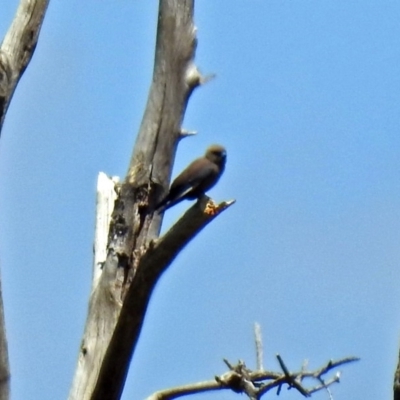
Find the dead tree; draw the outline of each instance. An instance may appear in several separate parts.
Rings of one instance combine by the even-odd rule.
[[[70,394],[70,399],[120,398],[129,365],[142,325],[148,302],[157,280],[182,248],[205,226],[232,203],[216,205],[205,197],[189,210],[177,224],[162,238],[157,241],[163,216],[152,211],[155,201],[167,190],[176,150],[180,139],[188,135],[181,126],[188,100],[194,89],[204,81],[194,63],[196,40],[193,19],[194,0],[159,0],[159,19],[153,81],[150,91],[147,105],[126,176],[121,185],[100,173],[98,183],[98,204],[92,289],[86,326],[79,355],[78,365]],[[49,0],[21,0],[16,16],[4,39],[0,49],[0,132],[9,105],[16,87],[34,52]],[[0,400],[9,398],[9,367],[2,301],[0,296]]]
[[[189,134],[181,127],[188,101],[194,89],[206,81],[199,72],[194,62],[196,43],[196,29],[193,22],[194,0],[160,0],[154,70],[147,104],[126,175],[122,181],[99,173],[92,288],[84,334],[80,348],[77,367],[69,396],[69,400],[113,400],[121,397],[130,362],[140,334],[150,297],[159,278],[186,244],[205,226],[231,205],[233,201],[216,204],[205,195],[193,205],[166,234],[159,238],[162,215],[154,211],[154,206],[168,188],[172,167],[179,141]],[[200,391],[226,389],[246,393],[249,398],[258,399],[270,389],[285,384],[296,389],[305,396],[328,386],[339,378],[323,382],[321,376],[333,367],[356,360],[352,358],[331,362],[315,372],[303,370],[291,374],[278,355],[282,372],[263,371],[261,362],[256,371],[251,371],[241,362],[234,366],[226,361],[229,371],[200,387],[177,388],[155,393],[151,398],[173,398]],[[0,48],[0,129],[15,88],[33,54],[49,0],[22,0],[14,20]],[[0,295],[0,400],[9,398],[9,370],[2,302]],[[302,387],[301,380],[310,376],[320,381],[321,385],[308,389]]]
[[[140,333],[150,296],[159,278],[183,247],[208,223],[232,203],[227,202],[216,205],[207,197],[201,199],[162,237],[158,239],[163,216],[154,211],[155,204],[168,187],[174,158],[179,141],[188,134],[181,127],[189,96],[204,80],[194,63],[196,44],[196,29],[193,22],[194,0],[160,0],[153,79],[146,108],[133,151],[126,177],[120,184],[100,174],[98,184],[98,208],[92,290],[84,335],[80,349],[78,364],[70,394],[69,400],[96,399],[118,399],[121,395],[131,359]]]
[[[14,19],[0,46],[0,136],[8,107],[18,83],[30,61],[34,52],[49,0],[21,0]],[[5,400],[9,398],[10,388],[10,374],[7,343],[4,316],[3,300],[0,281],[0,400]]]

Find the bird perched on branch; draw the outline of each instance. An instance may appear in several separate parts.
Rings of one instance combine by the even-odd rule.
[[[215,185],[224,171],[226,159],[226,152],[225,148],[219,145],[212,145],[207,150],[204,156],[193,161],[173,182],[167,195],[156,205],[156,210],[164,211],[185,199],[191,200],[200,198],[207,191]]]

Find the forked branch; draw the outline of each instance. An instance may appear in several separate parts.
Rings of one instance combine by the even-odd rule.
[[[216,376],[214,380],[205,381],[181,386],[155,392],[145,400],[171,400],[176,398],[209,391],[224,390],[231,390],[236,393],[244,393],[252,400],[257,400],[277,386],[277,394],[279,394],[283,386],[287,385],[288,389],[295,388],[303,397],[311,397],[312,394],[318,391],[327,390],[331,400],[332,398],[329,388],[333,383],[339,382],[340,376],[340,372],[338,372],[328,379],[324,379],[325,374],[338,367],[359,360],[357,357],[347,357],[334,361],[330,360],[327,364],[314,371],[307,370],[307,362],[304,362],[300,371],[294,372],[290,372],[279,353],[276,357],[282,371],[268,371],[263,369],[262,364],[262,351],[263,345],[260,325],[256,322],[255,327],[255,341],[256,347],[257,367],[254,371],[246,367],[245,363],[241,360],[235,365],[231,364],[228,360],[224,359],[224,362],[229,370],[221,376]],[[308,378],[319,382],[315,385],[307,388],[302,381]]]
[[[201,76],[194,62],[195,51],[197,43],[193,18],[194,0],[159,0],[159,9],[154,71],[148,101],[130,161],[127,175],[121,184],[106,184],[110,199],[115,197],[114,209],[111,216],[96,219],[102,223],[109,220],[109,229],[103,244],[102,256],[95,262],[94,276],[87,320],[79,356],[78,364],[69,398],[73,400],[118,399],[122,392],[130,361],[138,339],[151,293],[159,277],[187,242],[230,203],[213,206],[205,199],[207,206],[201,201],[187,213],[167,235],[157,241],[163,216],[154,211],[154,207],[168,187],[178,142],[185,136],[182,123],[188,101],[193,90],[208,79]]]
[[[145,400],[171,400],[180,397],[208,391],[225,390],[231,390],[237,393],[244,393],[252,400],[259,400],[264,395],[276,387],[278,395],[283,386],[287,385],[288,389],[295,388],[303,397],[310,397],[313,393],[323,390],[329,390],[329,386],[340,381],[340,373],[338,372],[328,379],[324,379],[323,375],[342,365],[354,362],[360,359],[356,357],[348,357],[333,361],[331,360],[325,365],[316,370],[312,371],[302,368],[296,372],[289,372],[281,357],[276,355],[282,371],[252,370],[246,367],[245,362],[239,361],[235,366],[226,360],[223,360],[230,370],[220,376],[216,376],[214,380],[205,381],[172,388],[156,392]],[[305,386],[303,382],[306,378],[315,380],[319,383],[310,387]]]

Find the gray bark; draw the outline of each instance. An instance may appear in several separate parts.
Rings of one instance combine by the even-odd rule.
[[[21,0],[14,19],[0,47],[0,134],[7,110],[17,85],[32,57],[37,44],[40,31],[48,4],[50,0]]]
[[[49,0],[21,0],[14,19],[3,40],[0,47],[0,137],[7,110],[18,83],[29,63],[33,55],[37,42]],[[10,396],[10,371],[3,302],[1,286],[2,284],[0,278],[0,400],[7,400]]]
[[[110,222],[104,263],[96,264],[85,330],[80,350],[78,364],[70,393],[69,400],[98,399],[120,399],[132,356],[139,337],[150,296],[160,276],[183,247],[209,222],[232,203],[224,203],[214,206],[206,196],[192,207],[170,232],[157,241],[163,216],[153,212],[154,206],[168,187],[175,154],[179,140],[187,134],[180,128],[191,92],[203,81],[194,64],[196,41],[193,20],[194,0],[160,0],[154,72],[146,109],[133,151],[127,175],[122,183],[115,185],[116,199]],[[109,220],[105,217],[96,220]]]

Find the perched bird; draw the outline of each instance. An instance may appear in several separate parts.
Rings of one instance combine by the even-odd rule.
[[[164,211],[185,199],[191,200],[200,198],[204,193],[215,185],[224,171],[226,159],[226,152],[225,148],[219,145],[212,145],[207,150],[204,156],[195,160],[174,180],[166,197],[157,204],[156,209],[160,209]]]

